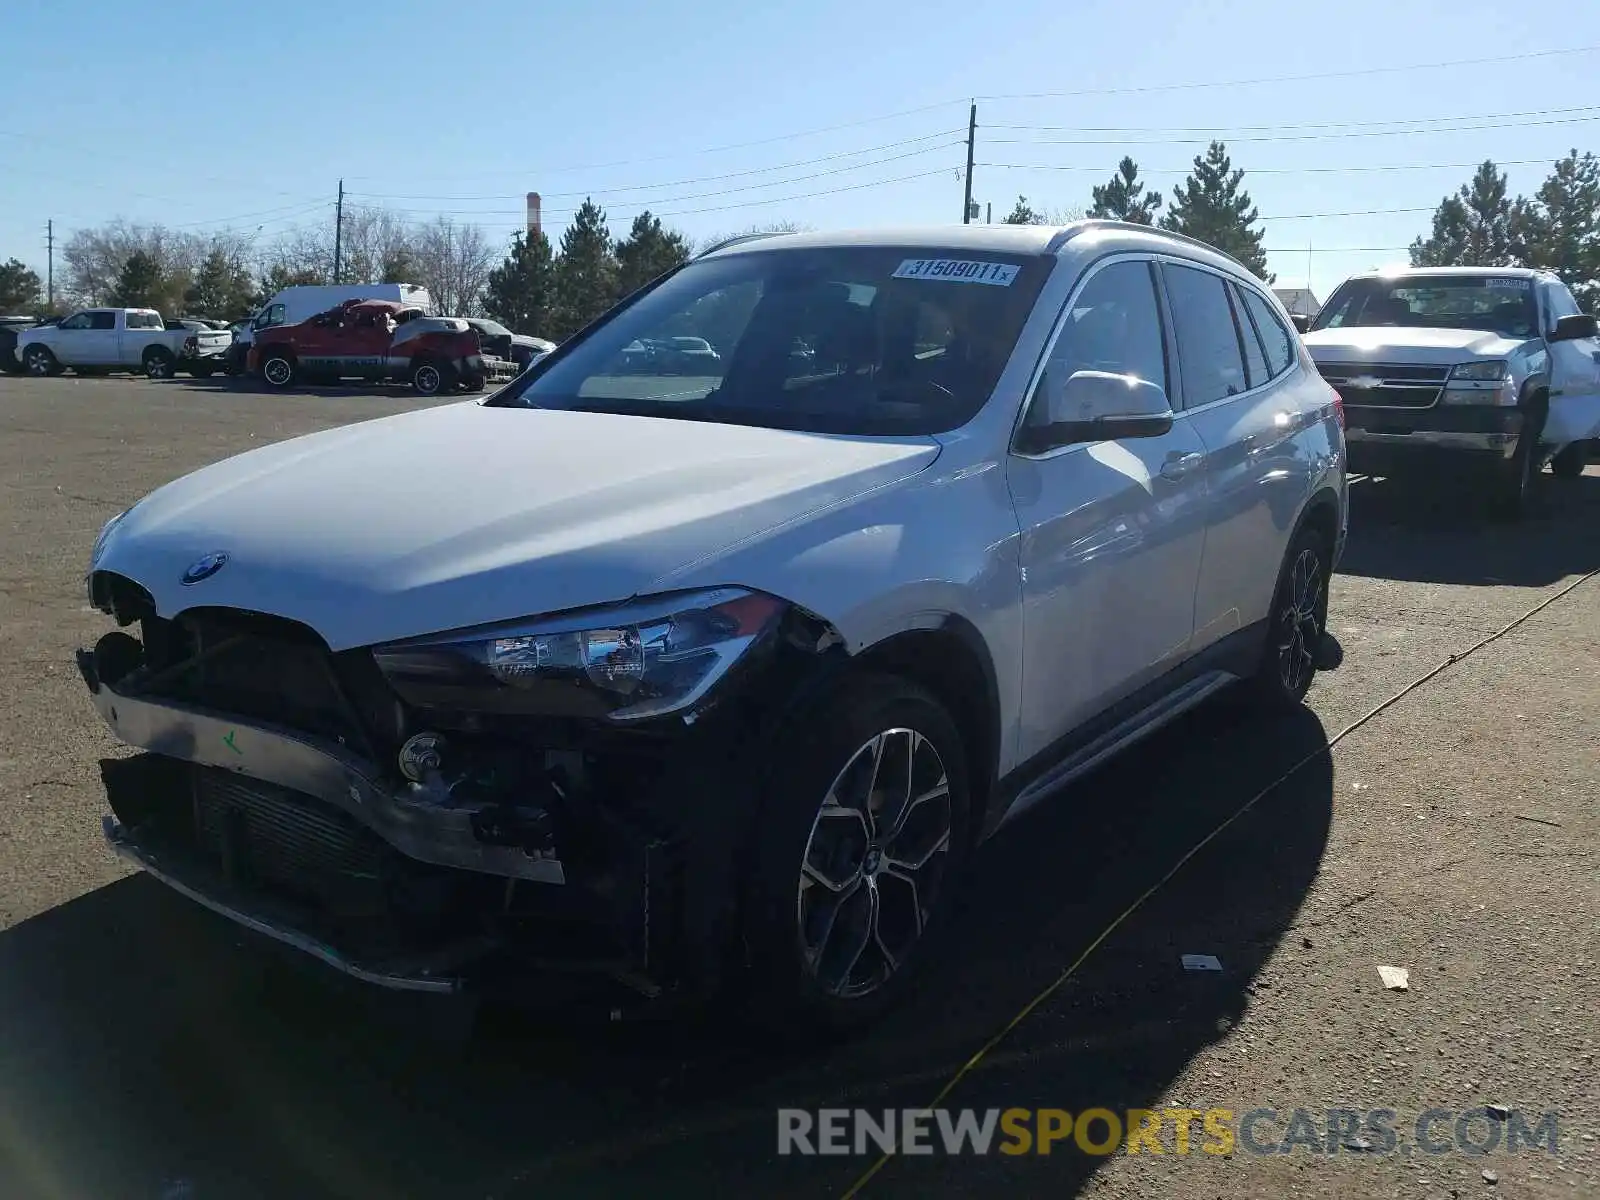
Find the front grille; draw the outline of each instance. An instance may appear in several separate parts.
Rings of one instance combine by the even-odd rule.
[[[1421,409],[1430,407],[1436,403],[1448,378],[1449,368],[1444,366],[1397,364],[1319,364],[1319,373],[1336,389],[1347,406]]]
[[[361,724],[340,682],[331,653],[313,634],[291,624],[214,611],[183,618],[199,657],[194,667],[182,675],[186,697],[198,705],[302,732],[350,746],[369,749]]]
[[[257,883],[302,899],[317,901],[329,911],[349,915],[381,914],[385,905],[382,870],[385,847],[382,840],[341,811],[303,793],[217,769],[196,767],[194,789],[196,844],[235,880]]]

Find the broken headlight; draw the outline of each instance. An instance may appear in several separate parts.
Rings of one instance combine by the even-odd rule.
[[[423,707],[470,711],[604,717],[618,722],[670,714],[697,702],[776,621],[785,605],[769,595],[738,588],[722,588],[394,643],[373,649],[374,659],[395,690],[406,700]]]

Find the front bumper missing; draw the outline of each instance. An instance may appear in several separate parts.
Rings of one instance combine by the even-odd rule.
[[[363,961],[306,930],[309,919],[288,905],[254,892],[246,893],[231,886],[222,876],[180,853],[159,851],[141,844],[134,834],[108,815],[102,819],[106,843],[118,857],[149,874],[187,898],[245,928],[308,955],[352,978],[391,990],[447,994],[460,992],[466,988],[465,977],[455,972],[458,967],[497,952],[499,944],[488,938],[456,945],[438,954],[385,961]]]
[[[129,746],[200,766],[220,768],[309,795],[343,811],[403,854],[423,863],[548,884],[565,884],[564,864],[552,853],[483,843],[474,826],[475,808],[455,805],[445,790],[414,784],[406,793],[395,791],[374,777],[365,761],[337,746],[317,742],[287,730],[239,720],[166,700],[153,700],[125,694],[95,677],[91,656],[80,664],[90,685],[94,705],[115,735]]]

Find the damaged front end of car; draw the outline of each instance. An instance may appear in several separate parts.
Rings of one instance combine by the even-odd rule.
[[[649,999],[709,996],[738,950],[735,919],[739,850],[758,813],[765,766],[761,749],[785,711],[838,653],[838,636],[819,618],[767,595],[740,588],[716,589],[359,649],[334,651],[309,627],[267,614],[203,606],[162,618],[148,592],[128,577],[100,569],[88,578],[92,603],[141,635],[112,631],[78,659],[95,706],[116,736],[143,754],[102,764],[110,808],[104,831],[115,853],[233,921],[307,953],[349,975],[390,988],[436,992],[522,990],[559,971],[606,977]]]

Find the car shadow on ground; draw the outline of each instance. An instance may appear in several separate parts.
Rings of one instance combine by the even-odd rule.
[[[1520,521],[1497,516],[1485,489],[1469,476],[1412,479],[1366,478],[1351,485],[1349,541],[1339,568],[1341,574],[1416,582],[1541,587],[1600,567],[1600,473],[1593,469],[1576,479],[1557,479],[1547,471],[1539,477],[1530,511]]]
[[[586,1012],[494,1010],[462,1033],[451,1005],[350,987],[319,969],[285,968],[255,940],[140,875],[122,880],[0,933],[0,1195],[299,1197],[389,1195],[448,1197],[671,1194],[720,1188],[765,1195],[835,1194],[872,1160],[777,1156],[777,1107],[926,1105],[944,1081],[1197,842],[1297,762],[1302,766],[1179,872],[949,1098],[949,1106],[1147,1107],[1247,1004],[1260,967],[1290,931],[1322,857],[1331,815],[1332,769],[1321,725],[1308,709],[1263,719],[1224,701],[1193,714],[999,834],[978,856],[945,952],[908,1003],[867,1032],[836,1043],[742,1035],[728,1019],[609,1025]],[[984,1192],[1075,1194],[1101,1160],[1059,1152],[1047,1159],[892,1164],[927,1195],[986,1181]],[[1185,973],[1178,958],[1188,951],[1218,956],[1221,973]]]

